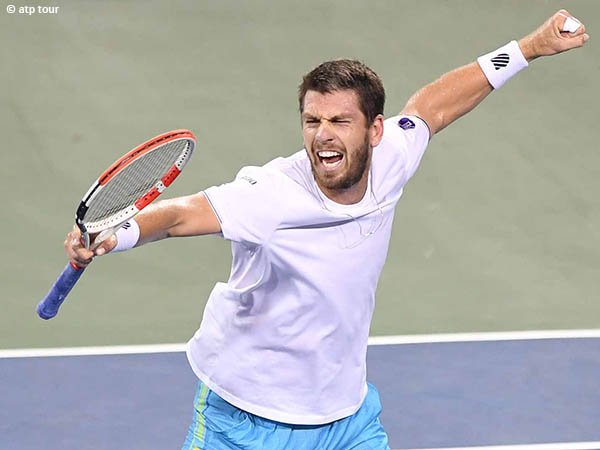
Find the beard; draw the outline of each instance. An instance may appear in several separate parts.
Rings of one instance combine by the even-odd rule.
[[[371,149],[368,135],[365,135],[364,141],[352,154],[352,160],[345,172],[340,175],[330,176],[320,176],[315,169],[315,164],[311,164],[313,175],[319,186],[328,190],[346,190],[352,187],[361,180],[368,169],[370,158]],[[345,158],[349,158],[347,152]]]

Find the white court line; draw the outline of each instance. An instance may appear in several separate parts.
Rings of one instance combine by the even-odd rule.
[[[433,343],[462,342],[504,341],[515,340],[564,339],[585,338],[600,338],[600,330],[594,329],[582,329],[580,330],[544,330],[501,332],[461,333],[416,335],[374,336],[369,338],[369,346]],[[18,358],[41,357],[113,355],[184,352],[186,348],[186,343],[177,343],[175,344],[127,345],[105,346],[44,348],[14,349],[0,350],[0,358]]]
[[[58,356],[86,356],[109,355],[139,354],[184,352],[186,348],[186,344],[164,344],[142,345],[127,345],[105,346],[83,347],[45,348],[16,349],[0,350],[0,359],[5,358],[55,357]]]
[[[447,447],[439,448],[430,448],[426,449],[422,448],[416,449],[397,449],[400,450],[600,450],[600,442],[563,442],[561,443],[533,444],[517,445],[486,446],[470,447],[455,447],[451,448]]]
[[[371,336],[369,339],[369,345],[388,345],[409,344],[432,343],[457,342],[509,341],[514,340],[566,339],[581,338],[600,338],[600,329],[574,329],[572,330],[540,330],[496,332],[460,333],[436,334],[412,335],[382,336]]]

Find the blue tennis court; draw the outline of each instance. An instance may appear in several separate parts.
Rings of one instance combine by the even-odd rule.
[[[600,449],[600,389],[600,332],[583,330],[578,332],[525,333],[493,333],[476,335],[373,338],[368,357],[369,378],[380,390],[384,408],[382,416],[393,449],[469,448],[576,449]],[[195,378],[188,366],[182,345],[118,347],[2,351],[0,362],[0,449],[10,449],[176,449],[181,445],[191,417]]]

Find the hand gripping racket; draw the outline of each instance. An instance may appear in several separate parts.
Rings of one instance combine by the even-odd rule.
[[[120,227],[160,195],[175,180],[189,160],[195,148],[196,142],[194,134],[188,130],[174,130],[160,135],[144,143],[127,153],[115,162],[100,176],[83,197],[76,211],[76,224],[81,231],[85,247],[90,249],[90,235],[96,235],[92,249],[110,236]],[[54,317],[70,291],[84,272],[84,268],[68,263],[47,294],[37,307],[39,317],[46,320]]]

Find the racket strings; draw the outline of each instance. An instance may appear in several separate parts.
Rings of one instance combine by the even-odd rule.
[[[89,208],[85,215],[84,224],[93,223],[106,220],[129,208],[142,196],[157,184],[190,145],[189,141],[184,139],[166,143],[143,155],[116,174],[98,193],[90,203]]]

